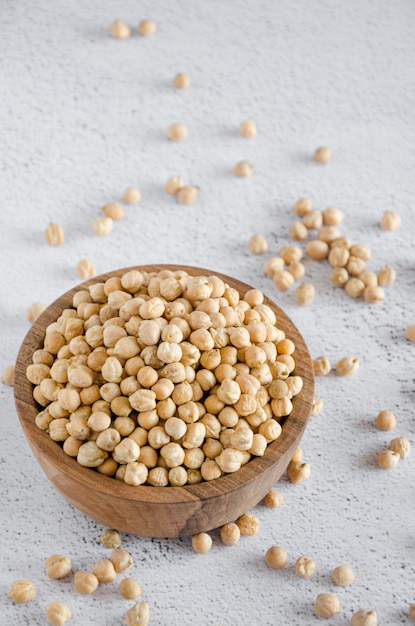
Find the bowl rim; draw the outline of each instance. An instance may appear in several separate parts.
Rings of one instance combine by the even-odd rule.
[[[293,398],[293,411],[282,421],[282,431],[280,437],[268,445],[264,456],[252,458],[236,472],[224,475],[211,481],[205,481],[192,485],[159,487],[147,485],[133,486],[80,465],[75,458],[68,456],[59,443],[51,439],[48,434],[37,427],[34,420],[38,412],[44,409],[37,406],[32,394],[33,384],[26,378],[26,367],[30,364],[33,353],[37,348],[42,347],[46,326],[57,319],[64,308],[71,308],[73,295],[95,283],[102,282],[113,276],[120,276],[128,271],[158,272],[162,270],[183,271],[191,275],[217,276],[243,294],[254,287],[237,279],[214,270],[186,265],[166,264],[153,264],[149,265],[135,265],[106,272],[82,282],[73,287],[54,300],[34,322],[23,340],[17,358],[14,391],[15,404],[21,426],[28,441],[34,452],[46,457],[58,470],[63,472],[70,478],[85,487],[112,497],[150,503],[162,502],[180,504],[196,499],[207,500],[247,485],[292,452],[292,447],[301,437],[307,424],[314,395],[314,378],[311,358],[302,335],[290,317],[271,299],[264,292],[264,303],[271,307],[277,317],[277,325],[283,327],[284,333],[289,328],[288,338],[293,338],[297,351],[301,353],[301,362],[296,360],[295,373],[303,378],[303,387],[300,393]]]

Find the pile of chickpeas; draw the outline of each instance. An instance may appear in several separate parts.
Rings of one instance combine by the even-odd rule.
[[[303,379],[295,373],[294,344],[277,325],[275,312],[264,301],[264,295],[258,289],[249,289],[243,296],[217,276],[192,276],[183,270],[147,272],[134,269],[75,291],[71,308],[64,309],[59,318],[47,327],[43,347],[35,352],[26,376],[34,386],[33,397],[42,408],[36,417],[36,424],[82,465],[132,485],[179,486],[207,481],[238,470],[253,457],[264,455],[268,444],[280,436],[282,428],[280,422],[293,411],[292,399],[302,390]]]

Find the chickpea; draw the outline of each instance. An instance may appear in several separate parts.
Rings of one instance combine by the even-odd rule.
[[[108,559],[102,559],[94,564],[92,571],[100,583],[109,583],[114,581],[116,577],[116,572],[113,563]]]
[[[52,579],[60,579],[66,577],[70,573],[72,569],[72,565],[71,560],[67,557],[58,554],[48,557],[44,564],[46,571],[48,577]]]
[[[287,469],[287,474],[289,478],[292,483],[300,483],[304,482],[309,479],[311,473],[311,469],[309,464],[305,462],[290,462]]]
[[[286,565],[288,557],[286,550],[280,546],[273,546],[267,549],[265,556],[265,560],[268,565],[274,569],[281,569]]]
[[[310,578],[314,574],[316,569],[316,565],[315,561],[305,556],[300,556],[296,561],[294,569],[296,575],[302,578]]]
[[[284,498],[282,494],[276,490],[272,489],[266,495],[264,499],[264,504],[269,508],[276,508],[280,506],[284,502]]]
[[[143,591],[140,585],[136,579],[127,577],[120,581],[118,589],[123,598],[130,600],[134,600],[143,593]]]
[[[36,595],[36,589],[32,582],[27,580],[15,580],[11,585],[8,590],[7,594],[7,598],[11,600],[17,604],[22,604],[30,601],[34,599]]]
[[[253,169],[253,165],[252,165],[246,161],[240,161],[234,166],[233,171],[234,175],[238,177],[249,177],[252,175]]]
[[[129,609],[125,615],[125,622],[126,626],[147,626],[150,616],[149,608],[147,603],[143,602],[137,602],[133,607]]]
[[[259,521],[258,517],[252,514],[246,513],[239,516],[235,523],[239,528],[241,535],[252,536],[258,534],[259,528]]]
[[[340,612],[340,603],[338,599],[334,594],[328,593],[324,593],[317,596],[314,606],[314,610],[319,616],[327,619],[331,617]]]
[[[258,235],[253,235],[250,239],[248,243],[249,249],[253,254],[264,254],[268,249],[268,244],[264,236],[257,234]]]
[[[199,191],[197,187],[189,185],[185,185],[180,188],[177,193],[177,197],[180,204],[185,205],[190,205],[195,203],[197,199]]]
[[[383,469],[391,469],[395,468],[398,464],[401,457],[399,453],[391,449],[387,449],[382,451],[378,453],[377,462],[378,466]]]
[[[407,438],[402,436],[397,438],[392,439],[389,445],[390,449],[399,454],[401,459],[405,459],[409,456],[410,450],[410,443]]]
[[[342,586],[346,586],[351,585],[355,578],[355,575],[353,571],[348,565],[342,565],[335,568],[332,572],[332,581],[337,585]]]
[[[399,228],[401,224],[401,219],[398,213],[388,210],[383,213],[380,221],[380,225],[382,229],[391,231]]]
[[[249,138],[255,137],[257,134],[257,128],[255,122],[251,120],[247,119],[248,120],[244,120],[240,123],[239,130],[240,134],[244,137]]]
[[[131,555],[127,551],[122,548],[115,548],[110,555],[110,560],[112,563],[116,572],[119,573],[124,572],[131,568],[133,564],[133,560]]]
[[[136,204],[140,202],[141,198],[141,194],[139,190],[133,187],[129,187],[124,190],[124,191],[122,195],[122,201],[127,204]]]
[[[314,153],[314,160],[321,164],[327,164],[331,159],[331,152],[329,148],[325,146],[324,146],[317,148]]]
[[[377,626],[378,623],[376,611],[372,610],[368,610],[362,609],[364,610],[360,610],[353,614],[350,621],[351,626]]]
[[[211,550],[212,544],[212,540],[209,534],[204,532],[191,536],[192,547],[194,551],[201,554],[206,553]]]
[[[111,25],[109,29],[109,33],[113,38],[120,39],[125,39],[130,37],[131,33],[131,29],[125,24],[119,20],[115,20]]]
[[[45,609],[45,615],[48,622],[50,624],[53,626],[62,626],[71,619],[72,615],[70,608],[66,605],[62,603],[58,602],[54,602],[47,605]]]
[[[141,21],[140,22],[138,26],[138,32],[143,36],[150,36],[154,34],[156,32],[157,26],[155,22],[151,20],[147,19]]]
[[[184,73],[179,73],[174,76],[173,82],[174,86],[179,89],[186,89],[190,84],[190,79],[188,75]]]
[[[105,547],[114,549],[119,547],[121,544],[121,535],[119,531],[115,529],[107,529],[101,534],[100,541]]]
[[[93,573],[86,571],[77,571],[74,575],[74,586],[76,591],[81,594],[85,595],[92,594],[98,587],[99,582],[97,578]]]
[[[188,139],[188,131],[187,126],[183,124],[178,123],[170,126],[167,132],[167,138],[172,141],[182,141]]]

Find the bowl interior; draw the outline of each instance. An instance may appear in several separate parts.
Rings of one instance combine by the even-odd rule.
[[[253,287],[233,278],[211,270],[186,266],[158,265],[146,265],[120,269],[93,278],[70,290],[58,298],[36,319],[21,345],[17,360],[14,392],[17,412],[25,435],[39,463],[47,476],[62,495],[77,508],[100,523],[142,536],[161,537],[188,535],[216,528],[234,519],[257,504],[282,475],[306,427],[314,395],[314,379],[311,359],[304,339],[289,317],[272,301],[265,296],[264,302],[272,308],[277,318],[277,324],[295,344],[296,374],[303,378],[303,389],[293,400],[293,411],[283,420],[280,438],[268,445],[264,456],[254,458],[233,474],[227,474],[215,480],[179,487],[132,486],[82,466],[35,424],[35,418],[40,409],[32,397],[33,386],[26,376],[26,368],[31,363],[34,351],[43,346],[46,327],[58,318],[62,310],[71,307],[74,293],[80,289],[134,269],[151,273],[166,269],[186,271],[190,275],[216,275],[243,294]]]

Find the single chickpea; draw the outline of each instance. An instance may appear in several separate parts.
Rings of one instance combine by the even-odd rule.
[[[114,549],[120,547],[121,543],[121,535],[119,531],[115,529],[106,529],[102,534],[100,538],[100,542],[105,546],[103,547]]]
[[[331,575],[332,580],[336,585],[343,586],[347,586],[353,583],[354,579],[355,579],[355,575],[351,567],[346,565],[342,565],[335,568],[332,572],[332,577]]]
[[[302,462],[303,460],[303,451],[301,447],[297,447],[294,451],[294,452],[290,460],[292,462]]]
[[[317,596],[314,606],[314,610],[319,616],[327,619],[332,617],[336,614],[340,612],[340,603],[336,595],[329,593],[324,593]]]
[[[105,216],[114,220],[118,220],[124,218],[124,210],[121,205],[116,202],[111,202],[106,204],[102,207],[102,211]]]
[[[228,546],[235,545],[239,541],[240,537],[240,531],[239,526],[235,523],[231,522],[224,525],[220,528],[220,537],[223,544]]]
[[[209,552],[212,546],[212,540],[209,534],[204,532],[191,536],[192,547],[195,552],[203,554]]]
[[[140,596],[143,592],[142,588],[136,579],[127,577],[121,580],[119,584],[118,589],[122,597],[129,600],[133,600]]]
[[[359,278],[352,276],[347,281],[344,286],[345,291],[349,297],[354,298],[358,298],[363,295],[366,287],[363,281]]]
[[[109,29],[109,33],[113,38],[120,39],[124,39],[129,38],[131,34],[131,30],[129,26],[119,20],[115,20],[111,25]]]
[[[414,342],[415,342],[415,323],[414,325],[410,325],[406,327],[406,336],[409,341]]]
[[[190,205],[195,203],[197,199],[199,191],[197,187],[189,185],[185,185],[178,190],[177,195],[178,200],[180,204],[185,205]]]
[[[129,187],[124,190],[124,191],[121,197],[122,201],[127,204],[136,204],[140,202],[141,198],[141,194],[139,190],[133,187]]]
[[[281,569],[286,565],[288,557],[287,552],[283,547],[279,546],[273,546],[267,549],[265,556],[265,560],[268,565],[274,569]]]
[[[391,469],[396,468],[398,464],[401,457],[400,456],[399,452],[395,452],[395,451],[391,449],[387,449],[379,452],[377,459],[377,463],[380,468],[385,469]]]
[[[119,573],[124,572],[131,568],[133,564],[133,560],[131,555],[127,551],[122,548],[115,548],[110,555],[110,560],[112,563],[116,572]]]
[[[294,568],[295,574],[302,578],[310,578],[315,573],[316,567],[316,562],[312,559],[305,556],[300,556],[296,561]]]
[[[370,304],[374,304],[380,302],[382,302],[385,298],[385,293],[384,289],[380,286],[376,285],[370,285],[365,287],[363,294],[364,301]]]
[[[273,277],[273,282],[276,287],[281,291],[286,291],[293,285],[294,281],[294,277],[289,271],[285,270],[281,270],[274,273],[272,279]]]
[[[314,374],[317,376],[324,376],[329,374],[332,368],[331,364],[327,356],[320,356],[313,360],[313,364]]]
[[[114,581],[116,577],[116,572],[113,563],[108,559],[102,559],[94,564],[92,572],[96,577],[100,583],[110,583]]]
[[[7,594],[7,598],[11,600],[17,604],[22,604],[30,601],[34,599],[36,595],[36,589],[34,585],[31,581],[25,580],[15,580],[11,585],[8,590]]]
[[[398,213],[388,210],[383,213],[380,221],[380,225],[382,229],[391,231],[399,228],[401,224],[401,219]]]
[[[377,626],[378,623],[376,611],[363,609],[364,610],[360,610],[353,614],[350,621],[351,626]]]
[[[303,222],[307,229],[312,230],[317,230],[321,228],[323,223],[323,216],[321,211],[317,210],[312,210],[303,216]]]
[[[381,430],[392,430],[396,425],[397,421],[395,415],[391,411],[387,410],[381,410],[377,416],[375,422],[376,427]]]
[[[164,185],[164,190],[171,195],[175,195],[182,189],[184,185],[182,176],[176,175],[175,176],[171,176],[166,182]]]
[[[316,239],[307,243],[305,250],[306,254],[313,260],[322,260],[327,258],[329,253],[329,246],[326,242]]]
[[[175,123],[168,128],[167,134],[167,138],[172,141],[182,141],[188,139],[188,130],[186,125],[179,123]]]
[[[320,414],[323,408],[323,404],[324,404],[322,399],[318,397],[314,397],[313,399],[311,413],[312,417]]]
[[[57,223],[50,222],[47,227],[45,231],[45,237],[48,244],[53,246],[60,245],[64,243],[64,233],[62,227],[56,224]]]
[[[44,564],[46,572],[48,577],[52,579],[60,579],[65,577],[71,572],[72,568],[72,564],[70,558],[58,554],[48,557]]]
[[[98,587],[99,582],[97,578],[93,573],[86,571],[77,571],[74,575],[74,586],[76,591],[81,594],[85,595],[92,594]]]
[[[58,602],[52,602],[47,605],[45,609],[45,615],[48,622],[50,624],[53,626],[62,626],[71,619],[72,615],[70,608],[66,605],[62,603]]]
[[[343,267],[335,267],[330,273],[330,279],[333,284],[337,287],[344,287],[348,280],[349,280],[349,276],[347,270]]]
[[[294,208],[294,210],[295,214],[301,217],[303,217],[312,210],[312,201],[310,198],[304,197],[305,198],[301,198],[295,203]]]
[[[259,528],[259,521],[258,517],[252,514],[246,513],[239,516],[235,523],[239,528],[241,534],[247,536],[253,536],[258,534]]]
[[[3,371],[1,375],[1,382],[6,385],[13,386],[14,384],[15,371],[15,367],[16,366],[12,365],[11,366],[7,366]]]
[[[126,626],[147,626],[150,616],[149,605],[145,602],[137,602],[133,607],[129,609],[125,615],[125,622]]]
[[[310,477],[311,473],[311,469],[309,464],[305,462],[290,462],[287,469],[287,474],[291,482],[296,484],[301,483],[307,481]]]
[[[284,260],[280,257],[271,257],[265,261],[263,267],[263,271],[267,276],[272,277],[278,272],[284,270],[285,265]]]
[[[35,302],[28,308],[26,314],[27,320],[31,323],[33,323],[46,308],[44,304],[39,302]]]
[[[390,449],[399,454],[401,459],[405,459],[409,456],[410,452],[410,448],[411,448],[409,440],[406,437],[402,436],[397,438],[392,439],[389,445]]]
[[[185,73],[179,73],[174,76],[173,83],[176,88],[181,89],[186,89],[190,84],[190,80],[189,76]]]
[[[337,374],[342,376],[346,376],[354,374],[357,370],[360,362],[358,358],[354,357],[347,356],[342,358],[336,363],[335,368]]]
[[[268,249],[268,243],[264,236],[257,234],[258,235],[253,235],[250,239],[248,243],[249,250],[254,254],[264,254]]]
[[[87,259],[83,259],[77,263],[76,270],[78,275],[82,280],[95,276],[96,274],[96,270],[95,266],[92,262]]]
[[[305,267],[303,263],[299,261],[294,261],[287,266],[287,271],[292,274],[293,277],[295,281],[297,280],[301,280],[305,275]]]
[[[233,171],[234,175],[240,177],[249,177],[252,175],[253,169],[253,165],[246,161],[240,161],[234,166]]]
[[[315,296],[315,288],[313,284],[308,283],[304,283],[299,285],[295,291],[294,296],[297,303],[301,306],[306,306],[310,305],[313,301]]]
[[[93,220],[92,227],[93,232],[98,236],[106,236],[112,231],[113,227],[113,220],[109,217],[104,217],[102,218],[97,218]]]
[[[247,119],[248,120],[243,120],[240,124],[239,129],[240,135],[247,138],[251,138],[256,136],[257,134],[257,128],[255,122],[251,120]]]
[[[276,508],[282,505],[284,501],[284,497],[283,496],[279,491],[271,489],[266,495],[264,499],[264,504],[269,508]]]
[[[295,221],[291,223],[289,230],[289,235],[291,239],[300,241],[306,239],[308,235],[308,230],[304,223],[300,221]]]
[[[336,207],[329,207],[322,211],[323,217],[323,223],[327,225],[336,226],[342,222],[344,218],[344,212]]]
[[[138,26],[138,32],[143,36],[149,36],[153,35],[156,31],[157,27],[156,23],[152,20],[147,19],[140,21],[140,22]]]
[[[327,164],[331,159],[331,152],[329,148],[325,146],[324,146],[317,148],[314,153],[314,160],[321,164]]]

